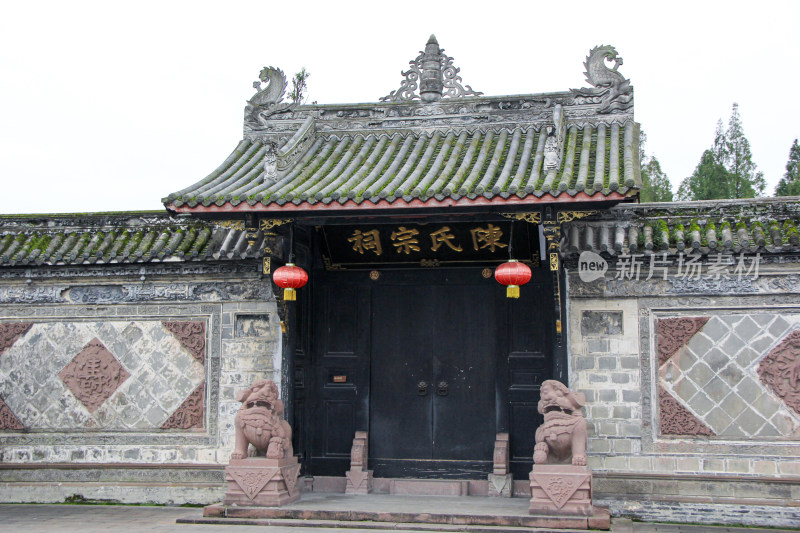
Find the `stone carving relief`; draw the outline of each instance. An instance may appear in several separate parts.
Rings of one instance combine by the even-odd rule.
[[[259,80],[253,82],[253,86],[258,92],[248,101],[245,110],[245,124],[256,128],[264,125],[266,120],[273,115],[292,111],[297,104],[280,103],[283,99],[287,85],[287,78],[281,69],[269,66],[262,69],[259,75]]]
[[[263,182],[267,184],[272,184],[276,182],[278,178],[278,173],[277,166],[278,160],[274,144],[266,144],[266,152],[264,158],[264,163]]]
[[[204,384],[200,384],[167,420],[162,424],[161,429],[180,429],[203,428],[204,408],[204,393],[205,389]]]
[[[15,342],[31,328],[32,323],[4,323],[0,325],[0,356],[7,349],[12,346]]]
[[[710,317],[678,317],[674,318],[663,318],[658,320],[656,329],[657,339],[657,347],[659,362],[659,366],[661,366],[696,334],[708,321]]]
[[[196,360],[202,364],[205,364],[206,344],[206,326],[204,321],[162,321],[163,326],[174,335]]]
[[[398,89],[381,98],[380,101],[404,101],[420,99],[424,102],[437,102],[443,97],[478,96],[484,93],[474,91],[469,85],[462,86],[462,79],[458,74],[461,70],[453,65],[453,58],[444,54],[444,49],[440,48],[435,36],[431,35],[426,45],[425,50],[420,52],[417,58],[409,62],[410,69],[401,73],[405,78]],[[416,94],[418,87],[420,95]]]
[[[706,436],[714,436],[715,434],[693,414],[670,395],[663,387],[659,386],[659,406],[660,430],[662,435]]]
[[[279,399],[277,386],[273,381],[263,379],[257,381],[249,388],[237,394],[236,398],[242,405],[235,418],[235,446],[234,451],[231,455],[231,460],[244,459],[249,456],[249,446],[253,445],[253,455],[265,456],[271,459],[278,459],[292,457],[293,453],[291,438],[292,430],[288,423],[282,418],[283,410],[283,402]]]
[[[609,113],[625,111],[633,107],[633,89],[629,80],[616,70],[624,62],[613,46],[602,45],[592,49],[584,62],[586,79],[594,88],[571,89],[577,103],[582,103],[581,98],[588,103],[601,103],[597,113]],[[607,60],[614,63],[613,69],[606,66]]]
[[[760,362],[757,371],[760,381],[780,398],[792,410],[800,416],[800,330],[795,330],[790,333],[766,356]]]
[[[0,401],[0,430],[15,430],[24,429],[24,426],[13,412],[1,398]]]
[[[70,391],[87,409],[90,413],[94,413],[119,387],[130,375],[109,350],[95,337],[70,362],[58,375]]]
[[[538,412],[544,416],[544,423],[537,428],[535,436],[536,441],[533,459],[536,464],[570,464],[578,466],[586,466],[587,427],[582,408],[585,403],[585,394],[572,392],[563,384],[554,380],[547,380],[542,383],[540,391],[541,396],[537,406]]]

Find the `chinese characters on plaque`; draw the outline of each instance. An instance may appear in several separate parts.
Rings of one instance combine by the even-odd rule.
[[[428,246],[428,242],[418,229],[399,226],[388,235],[395,253],[410,255],[415,252],[422,252],[422,246]],[[502,229],[489,223],[486,227],[478,226],[470,229],[472,250],[477,251],[488,248],[493,252],[498,248],[506,248],[509,244],[502,242],[504,235]],[[373,229],[365,231],[356,228],[347,240],[352,244],[352,249],[362,255],[371,252],[378,256],[382,256],[384,250],[381,241],[380,229]],[[429,251],[435,252],[444,245],[454,252],[463,252],[463,248],[449,226],[445,225],[433,231],[428,232],[427,236],[430,240]]]
[[[511,232],[513,222],[450,222],[419,224],[405,223],[350,226],[329,226],[319,229],[324,241],[326,264],[341,266],[361,266],[369,264],[392,265],[400,266],[415,263],[425,266],[477,262],[501,262],[508,259],[509,245],[520,259],[537,264],[539,259],[538,232],[529,230],[528,224],[517,224]]]

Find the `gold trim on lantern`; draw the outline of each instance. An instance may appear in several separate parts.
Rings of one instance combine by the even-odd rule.
[[[285,289],[284,290],[284,300],[287,301],[296,301],[296,290],[292,288],[287,288]]]
[[[520,294],[520,287],[517,285],[508,285],[507,288],[507,295],[506,293],[507,298],[519,298]]]

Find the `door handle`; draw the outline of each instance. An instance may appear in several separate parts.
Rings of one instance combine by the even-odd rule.
[[[448,392],[448,388],[449,386],[447,382],[445,381],[441,381],[438,383],[437,390],[437,394],[440,396],[447,396]]]
[[[421,380],[418,384],[418,395],[421,396],[427,396],[428,386],[427,382]]]

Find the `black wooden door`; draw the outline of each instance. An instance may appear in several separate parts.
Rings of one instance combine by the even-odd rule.
[[[350,449],[355,430],[370,431],[370,467],[378,477],[483,478],[492,468],[493,443],[497,432],[511,433],[511,467],[516,478],[523,479],[530,470],[534,432],[541,419],[536,411],[540,383],[550,375],[551,290],[548,271],[534,268],[534,280],[522,288],[520,300],[506,299],[504,290],[491,276],[485,277],[481,268],[384,270],[374,277],[367,271],[315,272],[311,319],[311,362],[314,385],[306,403],[310,445],[309,474],[342,476],[349,467]]]
[[[495,287],[482,278],[479,270],[470,269],[465,271],[431,271],[414,274],[390,273],[372,288],[371,388],[381,394],[374,394],[370,403],[370,444],[371,466],[378,477],[474,477],[490,470],[496,424],[495,401],[495,377],[497,358],[496,312],[497,302]]]

